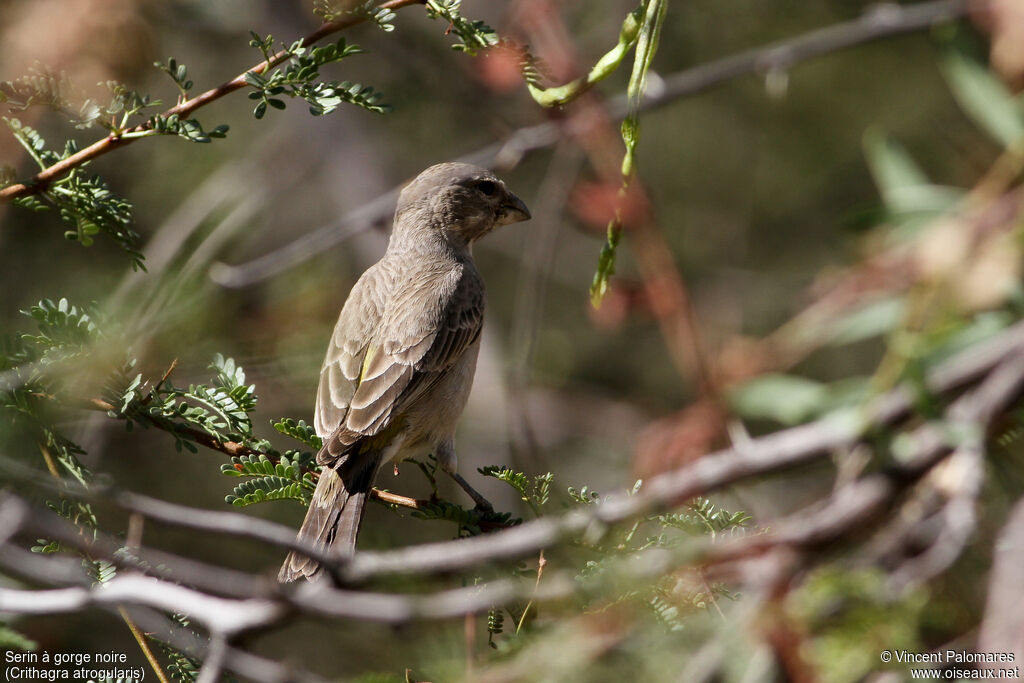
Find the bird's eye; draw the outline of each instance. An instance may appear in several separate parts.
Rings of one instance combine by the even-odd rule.
[[[477,187],[481,193],[487,196],[492,196],[495,192],[497,187],[495,182],[488,180],[481,180],[477,185]]]

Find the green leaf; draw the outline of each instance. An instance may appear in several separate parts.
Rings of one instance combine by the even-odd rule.
[[[815,412],[818,407],[827,397],[828,389],[825,384],[797,376],[780,374],[766,374],[752,380],[730,394],[730,402],[734,410],[743,417],[749,418],[774,420],[784,424],[796,424]]]
[[[198,678],[201,665],[199,661],[186,655],[182,652],[153,637],[149,636],[160,648],[169,659],[166,670],[171,679],[177,683],[194,683]],[[188,617],[180,614],[175,614],[170,617],[182,631],[182,635],[190,639],[197,648],[205,647],[206,643],[191,627]]]
[[[87,572],[96,584],[100,584],[107,583],[117,575],[117,566],[106,560],[97,560],[95,561],[85,561],[86,568]]]
[[[423,504],[420,508],[412,512],[411,516],[418,519],[446,521],[456,524],[460,530],[460,535],[480,535],[482,531],[481,524],[485,522],[500,526],[511,526],[521,523],[521,519],[512,519],[511,513],[494,511],[488,512],[474,508],[468,509],[444,500],[439,500]]]
[[[600,502],[600,494],[595,491],[591,491],[588,486],[583,486],[580,490],[570,486],[567,488],[567,492],[572,499],[579,504],[588,505]]]
[[[279,432],[294,439],[299,441],[313,449],[319,451],[322,447],[322,440],[317,436],[314,428],[301,419],[296,423],[292,418],[284,418],[277,422],[273,423],[273,427]]]
[[[134,247],[138,237],[131,227],[132,220],[130,203],[112,193],[104,181],[97,176],[86,174],[85,168],[79,166],[38,194],[39,199],[43,200],[56,209],[61,219],[75,227],[65,235],[86,247],[92,244],[92,236],[101,231],[112,237],[131,258],[133,269],[144,269],[142,254]],[[77,142],[71,140],[67,141],[61,153],[46,149],[45,142],[34,129],[22,125],[18,120],[4,117],[5,122],[18,142],[22,145],[41,169],[49,167],[78,152]],[[40,206],[40,201],[17,203],[37,210]]]
[[[931,366],[944,361],[961,352],[993,336],[1008,327],[1016,321],[1014,314],[1007,311],[987,311],[979,314],[965,324],[950,331],[930,350],[923,359],[926,365]]]
[[[970,57],[959,41],[952,41],[944,52],[938,63],[954,97],[961,108],[979,127],[994,139],[1007,147],[1024,137],[1024,111],[1005,86],[986,66]]]
[[[8,626],[4,623],[0,621],[0,648],[7,650],[15,649],[25,651],[34,651],[38,649],[38,643],[32,640]]]
[[[608,223],[606,241],[599,255],[598,264],[589,292],[592,306],[598,309],[608,289],[610,277],[614,273],[617,247],[621,239],[622,225],[621,207],[627,196],[627,191],[635,173],[635,153],[640,134],[639,119],[639,104],[646,88],[647,76],[658,47],[661,29],[667,12],[667,0],[647,0],[631,15],[638,23],[634,53],[634,61],[627,89],[628,107],[627,113],[621,125],[621,134],[625,149],[621,169],[622,180],[615,211],[615,217]],[[620,35],[620,47],[631,32],[632,22],[627,20]]]
[[[187,93],[193,86],[193,82],[187,78],[187,67],[183,64],[179,64],[173,57],[168,59],[166,64],[159,62],[154,62],[154,66],[160,69],[170,76],[177,86],[182,96],[185,97]]]
[[[529,485],[529,482],[525,474],[504,466],[486,466],[478,469],[478,472],[484,476],[493,477],[508,484],[513,488],[526,500],[528,496],[527,490]]]
[[[243,507],[262,502],[274,500],[294,500],[306,505],[310,503],[312,491],[296,481],[274,475],[243,481],[233,489],[233,495],[226,496],[225,501],[229,504],[239,507]]]
[[[947,211],[957,203],[964,194],[962,190],[933,185],[925,174],[902,146],[889,138],[880,130],[873,128],[864,133],[863,147],[870,171],[887,209],[892,214],[905,214],[925,212],[931,215]]]
[[[258,101],[253,112],[257,119],[262,118],[269,108],[284,109],[287,103],[279,95],[304,99],[309,104],[310,112],[317,116],[331,113],[342,104],[349,103],[375,113],[383,113],[389,110],[388,106],[379,103],[380,95],[371,87],[349,82],[319,81],[319,67],[363,52],[359,46],[348,43],[342,36],[334,43],[306,49],[300,40],[283,48],[287,59],[284,65],[262,74],[248,72],[245,76],[246,83],[254,88],[255,92],[249,94],[249,98]],[[251,42],[267,55],[268,45],[256,37]]]
[[[477,20],[469,20],[461,15],[461,0],[426,0],[424,4],[428,15],[432,18],[440,18],[448,22],[446,33],[451,33],[461,40],[453,45],[453,49],[475,55],[478,51],[498,44],[500,40],[496,31],[484,22]]]
[[[900,296],[878,300],[867,304],[840,319],[831,326],[829,334],[829,346],[840,346],[850,344],[886,334],[899,326],[904,317],[906,302]]]
[[[609,286],[610,278],[615,271],[617,247],[621,239],[621,221],[616,217],[609,224],[607,230],[606,241],[600,252],[597,267],[589,292],[592,305],[595,309],[599,308]]]

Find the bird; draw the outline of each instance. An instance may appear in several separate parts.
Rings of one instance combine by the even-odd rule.
[[[324,442],[315,459],[322,470],[298,538],[330,557],[352,557],[363,513],[377,471],[386,463],[430,455],[484,508],[487,504],[458,473],[454,437],[456,424],[468,400],[478,356],[485,304],[484,283],[472,257],[473,244],[496,228],[532,218],[527,205],[490,171],[468,163],[448,162],[428,167],[400,191],[387,250],[380,260],[363,273],[349,293],[332,334],[320,374],[313,426]],[[319,562],[293,550],[286,558],[277,577],[281,583],[318,578],[324,574]]]

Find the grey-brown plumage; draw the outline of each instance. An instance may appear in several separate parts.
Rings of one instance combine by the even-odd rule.
[[[340,557],[353,553],[364,506],[377,469],[387,461],[434,454],[445,469],[455,473],[454,430],[469,395],[477,358],[484,311],[484,285],[471,256],[472,243],[496,227],[530,218],[528,207],[488,170],[464,163],[445,163],[428,168],[401,191],[390,242],[384,257],[361,276],[348,296],[331,339],[321,373],[315,412],[315,430],[325,441],[316,461],[324,467],[299,536]],[[282,582],[314,577],[320,570],[317,562],[294,552],[287,557],[278,576]]]

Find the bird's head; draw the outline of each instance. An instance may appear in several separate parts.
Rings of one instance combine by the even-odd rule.
[[[426,229],[441,234],[452,246],[467,246],[497,227],[530,219],[532,214],[521,199],[507,189],[503,181],[486,169],[469,164],[452,162],[439,164],[426,169],[400,192],[396,214],[395,232],[416,233]]]

